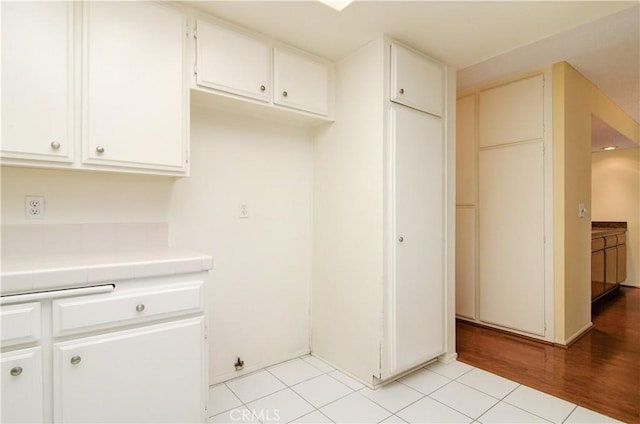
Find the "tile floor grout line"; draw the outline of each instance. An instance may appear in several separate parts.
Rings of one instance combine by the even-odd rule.
[[[575,406],[568,415],[564,419],[562,422],[564,424],[574,412],[575,412],[579,405],[576,404]]]
[[[506,400],[502,400],[501,402],[503,402],[511,406],[526,412],[537,417],[542,419],[548,422],[555,423],[553,420],[543,417],[537,413],[527,410],[517,405],[511,403]],[[521,385],[521,386],[528,387],[528,386]],[[555,399],[559,399],[561,398],[557,398]]]
[[[472,422],[476,421],[476,419],[452,407],[442,402],[437,399],[430,397],[432,396],[426,396],[430,399],[441,404],[442,405],[470,419],[471,419],[471,423]]]
[[[391,412],[392,415],[395,415],[395,412],[392,411],[380,404],[374,400],[362,394],[360,395],[369,400],[375,404],[388,411]],[[421,396],[420,399],[416,400],[416,402],[419,400],[427,396],[425,395],[424,395],[420,392],[419,391],[417,392],[424,396]],[[366,387],[356,391],[359,392],[363,390],[367,388]],[[404,409],[403,407],[401,410]],[[414,403],[416,403],[415,402],[411,402]],[[391,384],[393,383],[388,383]],[[416,389],[411,389],[414,390]]]

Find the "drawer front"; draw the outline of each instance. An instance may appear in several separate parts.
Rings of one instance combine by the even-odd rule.
[[[161,319],[170,317],[204,312],[204,285],[202,281],[168,286],[161,286],[143,290],[135,290],[118,292],[117,287],[115,291],[111,293],[58,300],[53,302],[53,336],[59,336],[76,333],[124,326],[136,323]]]
[[[617,236],[613,235],[614,236],[607,236],[605,239],[605,243],[607,248],[612,247],[617,245]]]
[[[599,250],[603,250],[605,246],[605,239],[603,238],[596,238],[591,240],[591,248],[592,252],[598,251]]]
[[[41,317],[39,301],[30,303],[2,306],[0,310],[1,330],[0,341],[3,348],[16,345],[35,342],[40,340]]]
[[[617,235],[617,244],[620,245],[625,244],[626,242],[626,234],[622,233],[624,234],[621,234]]]

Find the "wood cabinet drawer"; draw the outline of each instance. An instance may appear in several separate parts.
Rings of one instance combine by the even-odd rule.
[[[617,236],[613,235],[614,236],[609,236],[605,237],[605,244],[607,248],[612,247],[617,245]]]
[[[591,251],[593,252],[604,249],[605,245],[605,239],[603,238],[596,238],[591,240]]]
[[[621,234],[617,235],[617,244],[620,245],[625,244],[626,242],[626,234],[622,233],[624,234]]]
[[[111,293],[57,300],[53,302],[53,336],[59,336],[81,332],[125,326],[130,324],[161,319],[169,317],[204,312],[204,283],[199,281],[175,285],[160,286],[142,290],[118,291],[117,286],[115,291]]]
[[[1,331],[0,340],[2,348],[27,343],[36,342],[40,340],[40,330],[41,326],[40,315],[40,302],[28,303],[3,306],[0,309]]]

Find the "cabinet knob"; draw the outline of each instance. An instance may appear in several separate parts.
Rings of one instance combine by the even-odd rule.
[[[265,85],[261,85],[260,87],[260,91],[264,92],[266,89]]]
[[[11,376],[19,376],[23,372],[23,368],[19,366],[15,366],[17,367],[13,367],[10,371]]]
[[[283,91],[282,95],[284,96],[282,97],[287,97],[288,96],[288,92],[287,91]]]
[[[403,88],[400,88],[399,92],[400,94],[404,94],[404,92],[405,92]]]
[[[60,143],[56,141],[52,141],[50,144],[51,148],[54,150],[58,150],[61,146],[61,144]]]
[[[143,312],[145,309],[145,305],[143,304],[138,304],[136,307],[136,311],[139,312]]]
[[[405,239],[401,236],[401,238],[400,236],[398,240],[400,241],[398,242],[403,242],[404,240]]]
[[[104,153],[105,150],[103,146],[97,146],[96,148],[96,152],[102,154],[100,153]]]
[[[79,356],[74,356],[70,359],[70,363],[74,365],[76,365],[80,363],[81,361],[81,357]]]

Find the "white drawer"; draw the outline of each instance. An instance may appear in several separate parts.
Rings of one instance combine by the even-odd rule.
[[[202,281],[170,285],[166,285],[138,290],[118,291],[117,285],[113,293],[84,296],[53,301],[53,336],[57,336],[123,326],[170,317],[204,312],[204,285]]]
[[[1,330],[0,339],[0,343],[3,348],[11,346],[39,341],[41,324],[40,315],[40,302],[29,303],[1,306],[0,311]]]

